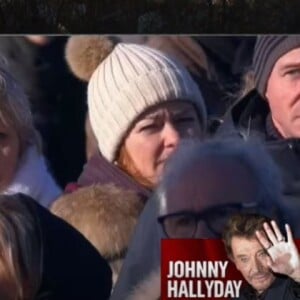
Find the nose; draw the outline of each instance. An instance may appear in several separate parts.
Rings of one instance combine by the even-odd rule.
[[[171,147],[176,148],[180,140],[180,136],[179,133],[172,123],[168,122],[167,122],[164,127],[163,132],[164,143],[165,147]]]
[[[253,263],[252,261],[251,269],[253,273],[259,272],[263,271],[263,266],[261,262],[258,258],[254,258]]]

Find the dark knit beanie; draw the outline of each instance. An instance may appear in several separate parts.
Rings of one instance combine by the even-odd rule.
[[[253,60],[254,75],[256,88],[260,94],[260,95],[264,97],[266,92],[267,84],[269,77],[276,62],[281,56],[293,49],[300,47],[300,35],[292,35],[288,36],[284,35],[277,36],[271,35],[263,35],[258,37],[256,43],[254,51]]]

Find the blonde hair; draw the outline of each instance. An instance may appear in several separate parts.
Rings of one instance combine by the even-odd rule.
[[[15,130],[19,139],[20,143],[20,155],[29,145],[35,145],[40,152],[41,150],[41,141],[39,135],[34,127],[33,120],[28,99],[28,98],[20,84],[16,80],[7,70],[3,62],[0,57],[0,120],[7,126],[12,126]]]
[[[0,290],[7,289],[7,282],[11,288],[7,291],[11,298],[9,299],[20,300],[34,299],[40,286],[42,275],[42,247],[40,230],[33,216],[26,205],[22,203],[24,195],[19,194],[11,196],[0,195],[0,262],[2,266],[0,273]],[[13,198],[18,198],[22,201],[15,202]],[[5,279],[5,285],[3,282]]]

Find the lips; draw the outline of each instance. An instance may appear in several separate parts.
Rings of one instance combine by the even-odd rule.
[[[252,277],[253,280],[257,280],[261,281],[267,279],[268,278],[268,274],[262,274],[260,275],[256,275]]]

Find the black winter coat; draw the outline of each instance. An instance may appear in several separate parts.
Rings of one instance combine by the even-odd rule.
[[[67,223],[54,215],[31,198],[20,193],[15,199],[4,198],[0,200],[0,206],[4,205],[13,207],[23,205],[24,209],[28,210],[34,221],[35,232],[41,233],[37,238],[41,241],[42,251],[42,275],[41,284],[35,300],[104,300],[109,298],[112,286],[112,273],[108,264],[84,236]]]
[[[225,116],[223,123],[217,131],[217,135],[225,137],[239,136],[245,140],[251,139],[255,139],[263,143],[282,173],[284,199],[286,204],[293,207],[295,205],[300,205],[300,139],[294,138],[285,139],[280,136],[272,122],[269,107],[266,101],[259,96],[256,91],[252,91],[245,97],[233,106]]]
[[[293,300],[300,299],[300,284],[285,276],[280,276],[279,278],[278,276],[269,289],[267,289],[262,295],[257,295],[252,287],[248,286],[241,290],[241,294],[239,298],[236,299],[241,300]]]

